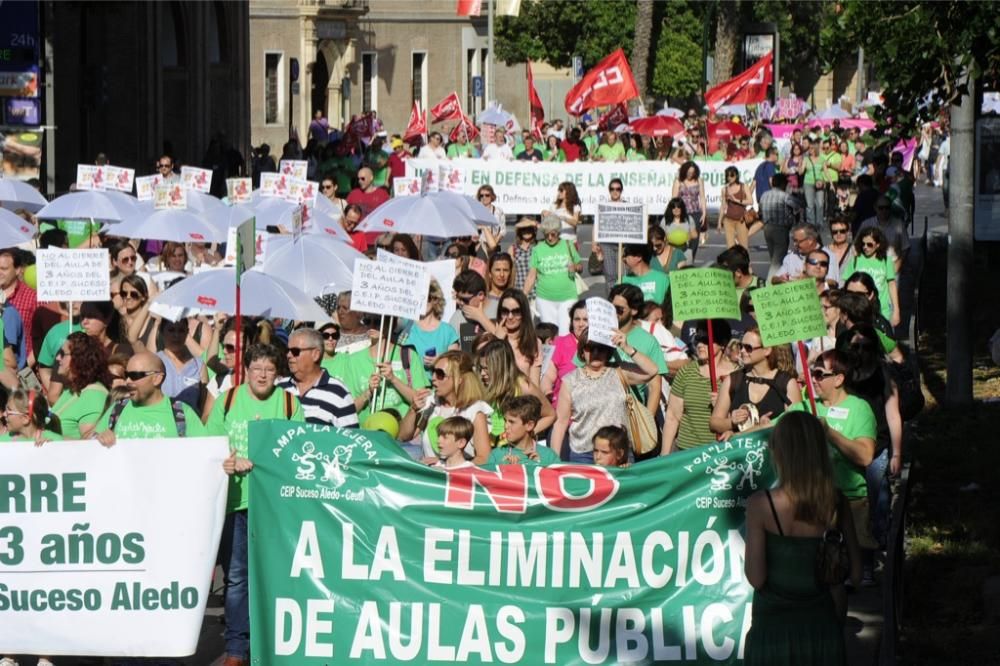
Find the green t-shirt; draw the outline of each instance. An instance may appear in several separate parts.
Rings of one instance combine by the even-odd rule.
[[[56,227],[66,232],[69,248],[73,249],[78,247],[100,231],[101,223],[88,220],[67,220],[61,219],[56,221]]]
[[[546,446],[536,446],[535,449],[539,458],[537,461],[530,459],[524,451],[514,446],[509,445],[505,445],[496,448],[492,451],[488,460],[489,464],[497,465],[506,464],[518,464],[539,465],[546,466],[559,463],[561,458],[550,448]]]
[[[568,262],[579,263],[580,258],[573,244],[566,240],[561,240],[553,246],[545,242],[539,243],[533,248],[531,258],[531,267],[537,271],[536,293],[537,297],[545,300],[559,302],[571,301],[577,298],[577,294],[574,274],[568,267]]]
[[[668,263],[665,267],[654,254],[650,265],[653,270],[669,274],[672,271],[677,269],[679,265],[687,259],[683,248],[674,247],[670,253]]]
[[[616,142],[613,146],[608,144],[603,144],[598,147],[596,151],[596,157],[608,162],[617,161],[625,157],[626,153],[626,149],[622,143]]]
[[[358,169],[352,157],[345,155],[346,156],[336,157],[331,161],[333,166],[338,188],[338,196],[345,197],[352,190],[353,178]]]
[[[825,418],[830,427],[848,439],[856,439],[862,436],[876,440],[876,418],[869,404],[856,396],[848,395],[840,404],[828,407],[821,402],[816,402],[817,416]],[[836,447],[831,444],[830,448],[835,484],[849,500],[863,499],[867,497],[867,486],[865,476],[865,468],[852,462]],[[785,413],[792,411],[810,411],[810,402],[806,399],[788,406]]]
[[[68,388],[64,389],[52,409],[53,413],[59,417],[64,438],[68,440],[75,440],[81,438],[80,426],[97,424],[107,405],[108,391],[103,385],[95,383],[86,387],[78,394],[72,393]]]
[[[825,178],[827,182],[836,183],[839,178],[839,173],[843,158],[839,153],[833,152],[824,156],[823,159],[825,166]]]
[[[660,375],[667,374],[669,370],[661,346],[654,336],[643,329],[639,325],[635,325],[625,337],[628,344],[652,360],[655,364]],[[634,364],[634,362],[623,350],[619,349],[617,354],[623,364]],[[640,384],[638,388],[640,397],[645,404],[647,397],[648,384]]]
[[[471,143],[460,144],[456,143],[452,143],[448,145],[446,153],[449,158],[472,158],[479,157],[475,148]]]
[[[583,138],[583,142],[587,149],[587,155],[593,155],[598,145],[599,141],[598,137],[593,135],[588,135]]]
[[[662,271],[662,266],[660,271],[652,270],[641,276],[630,274],[623,277],[622,283],[634,285],[640,288],[646,301],[652,301],[658,304],[662,304],[669,288],[670,281],[667,273]],[[655,263],[660,264],[657,260]]]
[[[863,255],[859,256],[855,255],[844,267],[841,278],[844,283],[855,273],[860,272],[868,274],[874,281],[877,289],[881,314],[887,319],[891,319],[892,305],[888,282],[897,280],[893,261],[888,256],[882,260],[874,256],[868,257]]]
[[[8,432],[0,435],[0,441],[5,441],[9,442],[18,441],[34,441],[34,437],[23,437],[25,436],[14,437]],[[63,441],[64,437],[60,434],[47,430],[43,430],[43,439],[47,441]]]
[[[370,377],[377,371],[369,347],[349,354],[338,354],[332,359],[337,371],[336,377],[347,387],[353,397],[357,397],[367,390]],[[420,357],[414,350],[409,349],[409,377],[403,363],[402,351],[397,345],[391,354],[390,361],[393,372],[398,378],[415,389],[426,388],[430,383]],[[395,409],[402,418],[408,413],[411,407],[391,384],[386,384],[383,409]],[[358,412],[358,421],[362,426],[372,411],[370,403]]]
[[[249,388],[244,384],[233,390],[238,390],[227,414],[225,409],[226,395],[222,394],[216,399],[207,424],[207,434],[229,437],[229,447],[236,450],[237,455],[244,458],[248,457],[248,426],[251,421],[278,419],[305,422],[304,412],[297,398],[292,397],[292,414],[290,420],[287,416],[285,392],[277,387],[266,400],[259,400],[251,395]],[[227,501],[227,513],[248,508],[248,483],[245,475],[234,474],[229,477],[229,489]]]
[[[647,159],[646,155],[638,149],[629,148],[626,152],[626,161],[642,161]]]
[[[72,331],[70,331],[70,322],[67,320],[56,324],[50,328],[43,340],[42,346],[38,353],[37,358],[39,364],[46,367],[53,367],[55,363],[55,355],[56,355],[71,332],[81,331],[83,327],[78,323],[74,323]]]
[[[146,406],[140,406],[129,401],[121,412],[115,424],[114,433],[118,439],[152,439],[178,437],[178,433],[170,398],[165,396],[158,403]],[[195,411],[185,403],[180,403],[185,417],[185,436],[190,437],[206,436],[208,431]],[[101,417],[97,430],[101,432],[107,430],[113,406]]]
[[[824,166],[824,158],[821,156],[814,159],[810,154],[804,158],[805,168],[803,183],[806,185],[815,185],[816,181],[826,182]]]

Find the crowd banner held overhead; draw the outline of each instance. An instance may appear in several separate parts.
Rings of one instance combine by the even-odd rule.
[[[614,347],[612,340],[613,332],[619,328],[617,313],[613,304],[606,299],[598,297],[592,297],[585,300],[588,319],[588,341]]]
[[[135,179],[136,195],[137,200],[142,201],[154,201],[156,190],[162,179],[161,175],[155,174],[147,176],[140,176]]]
[[[213,173],[211,169],[189,166],[181,166],[181,180],[185,189],[192,190],[210,195]]]
[[[726,270],[710,268],[698,268],[670,272],[670,289],[672,296],[673,318],[676,322],[706,319],[740,319],[739,299],[731,272]]]
[[[399,317],[415,321],[425,314],[428,300],[429,276],[425,268],[396,262],[374,261],[359,258],[355,260],[352,287],[352,310],[374,314]]]
[[[511,215],[537,215],[539,211],[551,207],[558,185],[565,181],[572,182],[578,189],[583,215],[596,215],[598,204],[609,202],[608,185],[611,179],[618,177],[624,182],[623,199],[628,203],[645,205],[649,214],[662,214],[671,197],[671,188],[677,175],[678,165],[664,161],[642,161],[615,163],[585,162],[558,163],[471,159],[453,159],[448,163],[459,175],[458,191],[473,197],[482,185],[490,184],[497,194],[496,205]],[[741,183],[752,184],[754,173],[762,160],[756,158],[734,162],[703,160],[696,161],[702,174],[708,209],[717,210],[721,207],[720,195],[726,167],[733,166],[739,170]],[[406,177],[423,177],[430,172],[436,180],[441,160],[413,158],[406,160]],[[265,185],[262,173],[261,190]]]
[[[249,530],[251,654],[267,665],[485,663],[582,665],[636,663],[736,664],[743,658],[744,638],[751,622],[752,590],[744,577],[745,504],[750,494],[773,483],[762,431],[622,469],[572,464],[434,468],[415,462],[384,433],[273,421],[250,423],[250,456],[256,465],[249,478],[252,501]]]
[[[569,90],[565,99],[565,108],[570,115],[579,116],[585,111],[596,107],[614,105],[638,97],[639,92],[623,49],[619,48],[602,60],[582,77],[580,81]]]
[[[289,187],[289,176],[281,173],[271,172],[260,173],[260,186],[259,190],[262,197],[268,197],[285,198]]]
[[[135,170],[130,168],[111,166],[105,166],[105,188],[130,193],[132,192],[135,176]]]
[[[308,160],[281,160],[279,163],[279,173],[292,178],[306,179],[308,171]]]
[[[82,164],[77,164],[76,188],[78,191],[83,190],[96,190],[100,191],[105,189],[105,167],[101,166]]]
[[[109,251],[105,248],[68,250],[56,248],[39,249],[36,254],[37,293],[39,301],[85,302],[90,301],[110,301]]]
[[[604,243],[624,243],[643,244],[647,242],[648,227],[646,219],[645,206],[641,204],[599,203],[597,209],[597,214],[595,218],[594,241]]]
[[[768,97],[768,90],[773,80],[773,50],[737,76],[709,89],[705,94],[705,100],[708,107],[714,111],[727,104],[756,104],[766,101]]]
[[[185,210],[187,207],[187,189],[181,184],[176,182],[170,183],[161,183],[156,186],[154,193],[154,209],[159,210]]]
[[[394,197],[420,195],[420,179],[416,177],[399,177],[392,180],[393,188],[393,193]]]
[[[120,440],[109,450],[94,440],[45,443],[40,449],[32,442],[7,442],[0,449],[0,629],[4,654],[184,657],[196,653],[223,522],[228,484],[221,465],[228,452],[227,439],[218,437],[151,440]]]
[[[242,177],[238,178],[230,178],[226,180],[227,188],[227,197],[230,204],[243,204],[252,202],[252,180],[248,177]]]
[[[814,280],[804,279],[752,290],[751,294],[763,346],[769,347],[798,341],[809,340],[826,335],[827,329],[821,305]]]
[[[376,255],[378,261],[405,265],[415,270],[419,269],[425,271],[430,279],[435,280],[441,289],[445,302],[443,313],[441,317],[441,321],[448,321],[455,312],[457,305],[454,295],[454,291],[450,288],[456,275],[456,267],[454,259],[446,259],[438,261],[428,262],[415,261],[395,254],[379,248]]]

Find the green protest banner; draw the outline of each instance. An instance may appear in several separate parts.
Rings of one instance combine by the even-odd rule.
[[[675,321],[684,321],[704,319],[740,319],[739,301],[732,273],[722,269],[703,268],[672,271],[670,275],[670,289],[673,307],[673,316]]]
[[[758,432],[621,469],[579,465],[431,468],[411,460],[396,443],[381,433],[273,421],[250,424],[250,454],[256,466],[250,476],[249,541],[252,655],[268,666],[296,665],[458,662],[578,665],[600,663],[739,663],[751,620],[751,590],[743,573],[745,506],[749,495],[773,482],[762,433]]]
[[[811,278],[753,290],[751,294],[762,342],[766,346],[771,346],[812,339],[826,335],[827,328],[815,283]]]

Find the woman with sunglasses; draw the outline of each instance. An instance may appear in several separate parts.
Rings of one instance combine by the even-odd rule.
[[[752,201],[752,197],[745,184],[739,181],[739,171],[735,166],[730,166],[725,169],[725,184],[720,191],[720,200],[723,202],[720,209],[717,231],[724,232],[728,248],[738,243],[744,247],[749,248],[749,231],[747,226],[744,222],[744,218]]]
[[[506,233],[505,215],[501,208],[496,205],[496,194],[492,186],[487,184],[480,186],[477,192],[477,200],[492,213],[497,222],[497,227],[477,225],[479,236],[479,244],[483,249],[486,257],[490,256],[498,251],[501,243]]]
[[[533,250],[537,242],[536,238],[538,223],[531,218],[523,217],[515,225],[515,232],[516,238],[507,251],[513,260],[514,274],[513,287],[523,290],[531,267],[531,259]],[[533,293],[526,292],[530,297]]]
[[[57,372],[50,385],[50,393],[47,397],[51,401],[55,392],[58,398],[52,408],[53,414],[59,418],[65,439],[74,440],[89,437],[94,431],[99,420],[107,405],[111,380],[108,368],[108,353],[98,340],[82,332],[75,332],[69,335],[56,356]]]
[[[323,339],[323,353],[320,365],[329,372],[336,376],[335,363],[334,359],[337,357],[336,348],[340,338],[340,330],[338,324],[331,322],[327,322],[320,325],[318,329]]]
[[[743,368],[732,373],[722,381],[710,421],[711,430],[727,439],[732,433],[742,431],[756,425],[765,419],[776,419],[788,406],[801,401],[801,389],[796,379],[793,356],[788,345],[769,347],[763,346],[759,330],[754,327],[745,332],[739,346],[739,357]]]
[[[136,275],[129,275],[122,279],[119,286],[119,296],[122,304],[119,309],[128,341],[136,352],[155,349],[155,344],[160,318],[149,314],[149,294],[146,283],[143,279]]]
[[[446,351],[459,349],[459,337],[457,331],[449,324],[442,321],[445,302],[443,294],[436,280],[431,279],[426,312],[419,320],[411,323],[407,333],[405,342],[416,350],[425,368],[430,368],[436,356]]]
[[[324,196],[331,202],[336,210],[340,211],[342,217],[347,205],[347,200],[338,196],[338,185],[336,177],[332,175],[324,175],[320,184],[320,193]]]
[[[542,358],[541,345],[537,337],[532,320],[529,303],[523,292],[515,289],[506,289],[500,299],[494,333],[498,338],[506,341],[512,349],[518,369],[536,386],[540,386],[541,358]]]
[[[841,214],[834,217],[830,223],[831,239],[831,243],[826,247],[830,252],[832,262],[836,263],[838,268],[838,272],[841,276],[845,275],[844,268],[847,262],[854,256],[852,243],[850,222],[847,216]]]
[[[61,426],[58,417],[51,413],[49,404],[43,392],[18,388],[9,395],[3,414],[6,424],[7,432],[0,436],[0,440],[15,441],[34,441],[37,445],[50,441],[62,441]]]
[[[555,419],[555,412],[550,402],[517,366],[511,346],[502,340],[491,340],[476,351],[480,376],[486,391],[486,400],[493,410],[490,420],[491,440],[495,446],[501,445],[500,439],[504,431],[503,404],[509,398],[527,395],[533,396],[538,399],[541,405],[541,416],[536,424],[535,433],[540,435],[551,426]]]
[[[700,169],[694,161],[687,161],[679,167],[677,176],[672,187],[672,198],[679,198],[683,201],[690,228],[694,234],[689,245],[692,253],[691,261],[695,258],[699,242],[699,235],[707,230],[707,205],[704,184],[701,178]]]
[[[556,217],[549,215],[543,218],[540,226],[545,242],[537,244],[533,251],[530,270],[524,285],[524,293],[530,293],[537,283],[537,296],[536,301],[539,319],[544,322],[554,323],[558,326],[560,335],[569,331],[568,307],[578,298],[575,278],[582,266],[580,257],[573,243],[560,238],[561,221]]]
[[[898,326],[901,321],[899,298],[894,261],[894,257],[890,251],[884,234],[876,227],[869,227],[860,231],[854,245],[855,255],[846,263],[844,275],[846,279],[859,272],[867,273],[874,280],[877,291],[881,296],[879,313],[890,322],[893,327]]]
[[[197,411],[201,407],[208,378],[207,367],[198,354],[193,353],[196,343],[190,337],[190,323],[186,317],[175,322],[165,321],[161,324],[163,347],[157,354],[165,366],[165,378],[160,390],[171,399],[185,403]]]
[[[459,415],[473,423],[474,432],[465,449],[466,456],[476,465],[487,463],[491,450],[489,418],[493,411],[486,401],[486,392],[471,356],[463,351],[449,351],[435,359],[431,371],[432,391],[422,389],[416,392],[412,408],[402,420],[398,439],[405,442],[419,436],[424,462],[430,464],[438,463],[437,426],[443,419]]]
[[[631,387],[648,383],[658,372],[656,363],[628,343],[624,334],[616,332],[613,337],[615,348],[589,341],[588,331],[580,336],[577,354],[582,366],[566,375],[559,390],[555,423],[552,430],[550,446],[560,455],[568,437],[568,461],[575,463],[594,464],[593,436],[604,426],[627,424],[626,393]],[[638,372],[617,367],[618,349],[638,366]]]
[[[142,258],[138,255],[134,246],[126,239],[118,239],[111,243],[108,249],[111,260],[111,278],[122,278],[132,275],[138,275],[147,285],[147,289],[155,289],[155,284],[147,273],[143,269]]]

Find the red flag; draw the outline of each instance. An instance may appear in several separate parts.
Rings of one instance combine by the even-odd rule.
[[[565,107],[571,115],[579,115],[584,111],[595,107],[615,104],[627,101],[638,96],[638,89],[623,50],[619,48],[601,61],[582,78],[567,94],[565,100]]]
[[[482,0],[457,0],[457,16],[480,16],[481,10]]]
[[[427,134],[427,129],[426,114],[421,112],[418,103],[414,102],[408,122],[407,126],[404,133],[403,140],[406,141]]]
[[[721,106],[727,104],[753,104],[762,102],[767,99],[767,91],[773,80],[773,52],[770,52],[741,74],[708,90],[705,95],[706,102],[710,109],[716,110]]]
[[[606,130],[612,130],[622,124],[628,123],[628,114],[626,105],[623,103],[619,103],[599,118],[598,123],[598,129],[603,131]]]
[[[470,118],[463,113],[459,121],[449,135],[449,140],[453,142],[457,141],[461,131],[464,127],[465,131],[466,139],[469,140],[475,139],[479,134],[479,132],[471,118]]]
[[[529,106],[530,113],[529,122],[532,132],[541,138],[541,126],[544,120],[544,109],[534,84],[532,71],[530,61],[526,62],[527,71],[527,75]]]
[[[460,100],[456,92],[453,91],[430,110],[432,124],[434,124],[448,120],[460,120],[463,114]]]

